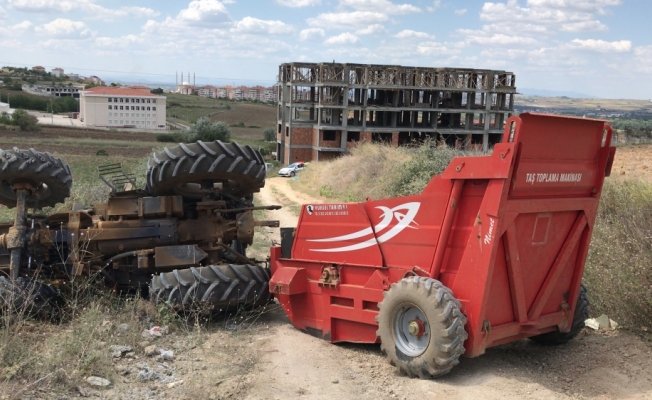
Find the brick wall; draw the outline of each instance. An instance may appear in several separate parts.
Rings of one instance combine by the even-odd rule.
[[[313,129],[312,127],[292,127],[291,132],[291,144],[304,145],[309,145],[312,143]]]
[[[312,149],[309,149],[301,148],[299,149],[290,149],[290,160],[288,160],[288,164],[299,161],[302,161],[307,162],[312,161]]]
[[[320,147],[334,148],[338,148],[340,147],[341,139],[341,131],[335,131],[335,140],[328,140],[328,141],[323,139],[324,135],[324,131],[320,131],[319,134],[320,143]]]
[[[354,148],[363,143],[371,143],[372,139],[372,133],[370,132],[360,132],[359,141],[347,141],[347,148],[350,149]]]

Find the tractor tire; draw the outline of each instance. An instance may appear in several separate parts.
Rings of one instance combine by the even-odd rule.
[[[584,285],[581,284],[572,324],[570,331],[563,333],[557,330],[528,338],[535,342],[542,345],[557,345],[564,344],[575,338],[582,330],[585,325],[585,320],[589,318],[588,308],[590,303],[587,295],[587,291]]]
[[[379,313],[376,319],[379,326],[376,334],[381,340],[381,349],[387,356],[391,364],[397,367],[398,371],[411,377],[430,378],[444,375],[459,363],[458,359],[465,352],[464,343],[468,336],[464,328],[466,317],[462,314],[460,302],[455,298],[450,290],[437,280],[417,276],[402,279],[383,293],[384,299],[378,304]]]
[[[13,150],[0,150],[0,204],[12,208],[16,207],[16,194],[12,187],[13,183],[29,183],[35,190],[35,194],[27,198],[27,208],[34,208],[51,207],[63,202],[69,196],[73,181],[69,166],[60,159],[47,152],[43,153],[35,151],[32,147],[28,150],[20,150],[14,146]]]
[[[17,314],[33,316],[49,317],[54,315],[63,303],[63,299],[54,287],[37,281],[30,281],[26,280],[21,277],[14,282],[4,276],[0,276],[0,306],[3,312],[8,312],[12,314]]]
[[[150,295],[155,303],[165,302],[174,306],[188,307],[198,304],[211,304],[215,310],[231,309],[244,305],[265,305],[272,299],[269,290],[270,273],[268,269],[255,265],[222,264],[195,268],[195,267],[154,275],[152,281]]]
[[[180,143],[177,147],[165,147],[163,151],[154,153],[148,162],[147,173],[147,191],[154,195],[172,195],[177,194],[187,198],[201,199],[202,195],[201,184],[204,181],[222,182],[225,191],[238,197],[245,197],[257,192],[264,186],[265,176],[265,165],[261,154],[248,145],[242,146],[237,143],[225,143],[218,141],[207,143],[200,141],[189,144]]]

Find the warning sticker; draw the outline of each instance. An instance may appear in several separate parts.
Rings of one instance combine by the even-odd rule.
[[[348,204],[321,204],[319,205],[307,205],[306,209],[309,215],[320,216],[344,216],[349,215],[348,208]]]

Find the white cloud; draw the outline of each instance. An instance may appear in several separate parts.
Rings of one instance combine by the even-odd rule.
[[[239,33],[251,34],[282,35],[292,33],[295,28],[280,21],[263,20],[251,17],[245,17],[240,21],[236,22],[233,31]]]
[[[466,37],[464,39],[464,44],[496,45],[501,46],[528,45],[534,44],[538,41],[530,37],[519,35],[509,35],[501,33],[490,33],[485,30],[474,30],[460,29],[456,32]]]
[[[58,18],[51,22],[36,28],[37,31],[46,35],[51,38],[60,39],[85,39],[90,38],[93,34],[85,23],[80,21],[74,21],[67,19]]]
[[[417,38],[426,39],[434,39],[434,36],[429,34],[425,32],[421,32],[412,30],[403,30],[396,34],[395,37],[401,39]]]
[[[5,19],[7,16],[7,12],[2,8],[4,7],[0,6],[0,19]]]
[[[355,33],[359,35],[382,35],[388,33],[387,29],[382,25],[380,24],[373,24],[371,25],[370,25],[365,28],[357,30]]]
[[[506,3],[485,2],[481,10],[480,19],[491,22],[516,23],[523,23],[544,26],[548,27],[548,31],[568,31],[572,32],[604,30],[608,28],[595,18],[596,14],[604,14],[607,6],[614,6],[620,4],[621,0],[527,0],[527,7],[520,7],[518,0],[507,0]]]
[[[458,10],[454,10],[454,14],[459,16],[463,15],[467,13],[467,9],[456,9]]]
[[[342,34],[335,36],[329,38],[324,41],[324,44],[331,45],[343,45],[354,44],[359,41],[359,37],[347,32],[342,33]]]
[[[434,0],[432,6],[428,6],[427,9],[430,12],[434,12],[438,9],[440,8],[441,4],[441,0]]]
[[[277,4],[288,7],[298,8],[301,7],[316,6],[321,4],[321,0],[276,0]]]
[[[352,8],[359,11],[371,11],[373,12],[379,10],[387,14],[401,14],[421,12],[421,9],[410,4],[395,4],[388,0],[339,0],[340,5]]]
[[[127,6],[116,9],[111,9],[95,4],[93,0],[8,0],[9,7],[16,10],[24,12],[41,13],[48,14],[61,12],[66,13],[76,11],[81,11],[87,14],[94,19],[111,20],[115,18],[132,17],[154,17],[160,15],[160,13],[150,8],[143,7]]]
[[[434,42],[423,42],[417,46],[416,50],[420,55],[429,56],[434,56],[453,55],[458,54],[462,51],[456,48],[451,48],[442,43]]]
[[[632,64],[635,70],[647,73],[652,73],[652,45],[647,46],[641,46],[634,49],[634,56],[635,58]]]
[[[609,42],[601,40],[589,39],[585,40],[577,39],[573,39],[569,45],[569,47],[579,49],[592,51],[602,53],[621,53],[630,52],[632,48],[632,44],[631,41],[625,40]]]
[[[177,20],[188,25],[211,27],[230,22],[231,20],[230,16],[225,6],[220,2],[216,0],[194,0],[189,3],[188,8],[181,10],[177,16]]]
[[[310,26],[319,27],[327,29],[339,29],[362,28],[369,25],[385,22],[389,20],[389,18],[386,14],[378,12],[362,11],[353,11],[355,12],[329,13],[323,13],[314,18],[310,18],[306,21]]]
[[[299,39],[302,41],[314,41],[323,39],[325,36],[325,32],[323,29],[319,28],[309,28],[301,31],[299,35]]]
[[[11,27],[12,30],[25,31],[29,31],[34,29],[34,25],[29,21],[26,20],[22,22],[17,24],[16,24]]]

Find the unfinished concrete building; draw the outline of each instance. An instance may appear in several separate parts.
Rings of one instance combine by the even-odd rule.
[[[513,113],[514,97],[516,91],[514,74],[506,71],[448,68],[434,68],[332,63],[285,63],[279,66],[279,85],[277,139],[277,159],[285,163],[324,160],[336,157],[363,142],[377,141],[399,145],[409,145],[430,138],[466,148],[487,149],[501,139],[504,122]]]

